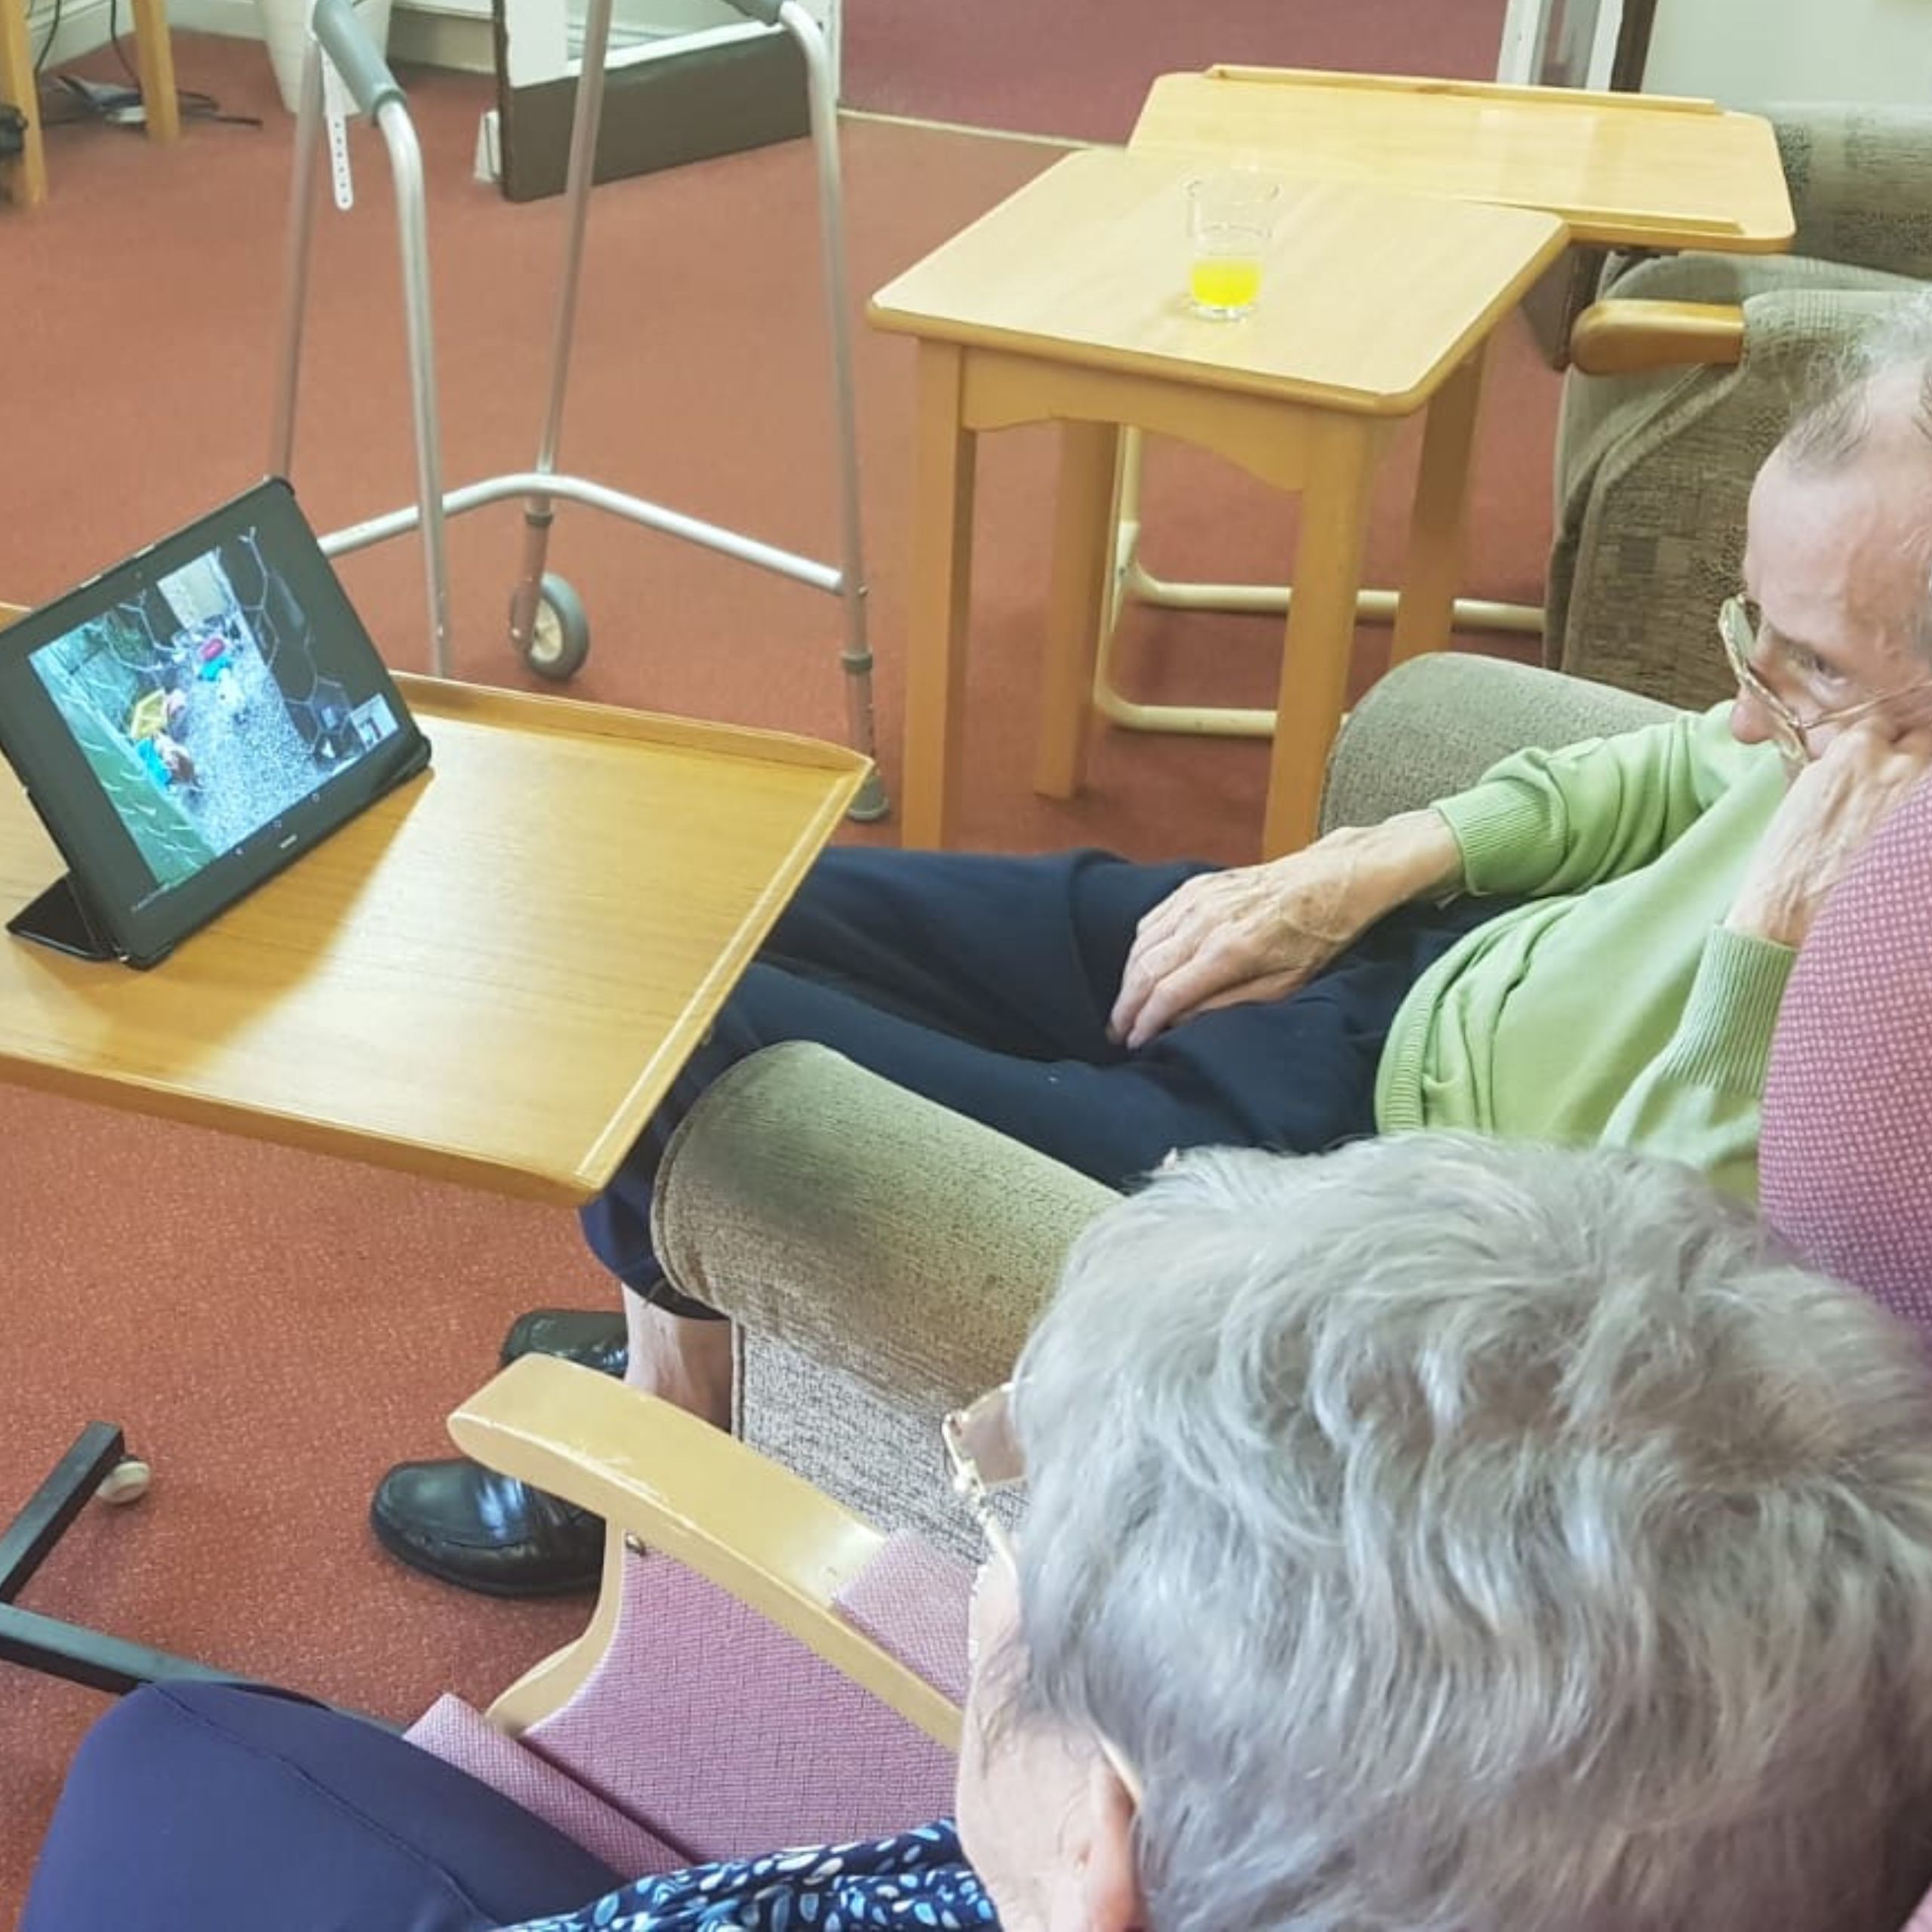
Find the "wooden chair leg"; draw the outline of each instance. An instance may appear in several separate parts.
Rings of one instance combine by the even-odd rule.
[[[1287,627],[1263,839],[1263,857],[1272,857],[1306,844],[1315,835],[1325,762],[1344,709],[1371,486],[1383,427],[1376,422],[1334,417],[1315,425]]]
[[[1472,448],[1490,346],[1487,342],[1449,377],[1429,404],[1390,655],[1392,667],[1423,652],[1445,648],[1450,641],[1461,572]]]
[[[0,164],[0,195],[13,202],[31,208],[45,200],[47,190],[44,143],[37,103],[37,88],[26,23],[25,0],[0,0],[0,104],[18,108],[24,118],[24,149],[19,158]]]
[[[906,847],[944,847],[952,837],[959,786],[971,589],[976,438],[962,423],[963,355],[955,345],[921,343],[917,363],[917,405],[902,780],[902,841]]]
[[[180,137],[180,113],[165,0],[131,0],[136,32],[137,63],[148,135],[151,140],[168,143]]]
[[[1035,789],[1043,795],[1061,798],[1073,797],[1084,783],[1091,719],[1095,666],[1108,608],[1114,537],[1112,515],[1121,432],[1109,423],[1069,423],[1063,424],[1052,585],[1049,607]]]

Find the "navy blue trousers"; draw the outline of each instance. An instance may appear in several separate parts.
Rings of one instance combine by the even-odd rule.
[[[711,1081],[752,1052],[782,1041],[810,1040],[1111,1186],[1127,1187],[1177,1148],[1231,1144],[1311,1153],[1373,1132],[1376,1071],[1394,1013],[1422,971],[1465,933],[1503,909],[1497,899],[1402,908],[1373,928],[1319,977],[1285,999],[1219,1009],[1187,1020],[1130,1054],[1109,1041],[1106,1029],[1138,921],[1187,878],[1208,868],[1194,863],[1140,866],[1092,851],[1019,857],[840,848],[823,854],[603,1195],[583,1211],[586,1234],[601,1260],[629,1286],[681,1313],[706,1312],[666,1291],[649,1242],[650,1202],[657,1166],[669,1137]]]
[[[580,1907],[624,1881],[600,1861],[502,1795],[376,1725],[297,1698],[228,1685],[147,1686],[116,1703],[88,1734],[69,1772],[30,1888],[19,1932],[479,1932]]]

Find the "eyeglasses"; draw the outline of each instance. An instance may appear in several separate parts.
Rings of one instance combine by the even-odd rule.
[[[947,1414],[941,1423],[941,1434],[950,1469],[952,1487],[974,1517],[983,1534],[992,1560],[1002,1565],[1017,1589],[1019,1578],[1018,1551],[1012,1533],[992,1506],[994,1494],[1025,1481],[1024,1465],[1011,1424],[1011,1383],[1008,1383],[979,1398],[966,1408]],[[1095,1742],[1109,1766],[1137,1808],[1144,1802],[1143,1782],[1124,1755],[1104,1734],[1094,1733]]]
[[[1801,718],[1765,680],[1754,663],[1763,628],[1761,615],[1754,602],[1740,594],[1726,598],[1719,610],[1718,625],[1730,666],[1741,689],[1761,707],[1770,721],[1772,742],[1790,762],[1809,763],[1813,755],[1808,742],[1809,734],[1823,726],[1852,721],[1900,697],[1926,688],[1928,681],[1921,680],[1849,706],[1820,713],[1807,720]]]

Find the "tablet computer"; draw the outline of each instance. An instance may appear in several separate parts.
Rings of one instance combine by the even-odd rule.
[[[69,869],[69,878],[9,922],[9,931],[78,952],[151,966],[179,942],[428,763],[429,749],[285,481],[272,478],[0,632],[0,745]]]

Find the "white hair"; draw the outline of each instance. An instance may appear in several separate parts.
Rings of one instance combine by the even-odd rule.
[[[1932,1872],[1932,1377],[1912,1336],[1855,1293],[1802,1270],[1689,1170],[1610,1151],[1561,1151],[1417,1134],[1305,1158],[1224,1152],[1186,1158],[1090,1227],[1021,1361],[1014,1415],[1031,1479],[1022,1558],[1025,1667],[1013,1708],[1105,1734],[1145,1780],[1136,1846],[1150,1924],[1161,1932],[1896,1932]]]
[[[1903,297],[1881,310],[1863,329],[1835,345],[1817,360],[1778,450],[1797,469],[1829,472],[1846,468],[1868,449],[1884,423],[1905,432],[1924,460],[1925,484],[1920,500],[1932,500],[1932,290]],[[1920,607],[1909,616],[1905,641],[1923,658],[1932,659],[1932,518],[1908,537],[1910,557],[1921,586]]]

